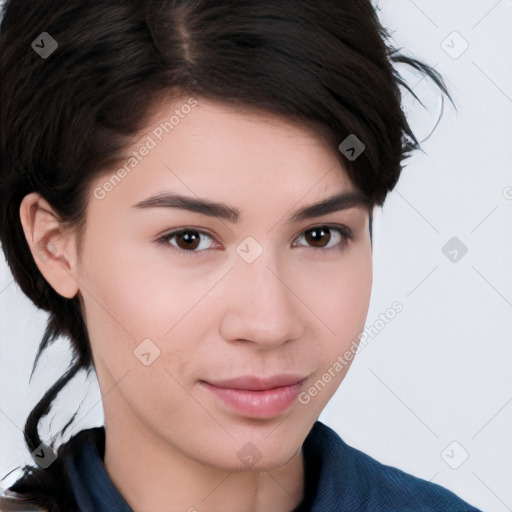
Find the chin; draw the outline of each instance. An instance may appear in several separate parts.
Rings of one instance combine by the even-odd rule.
[[[242,435],[233,434],[233,440],[221,444],[212,439],[210,445],[216,448],[197,455],[197,460],[226,471],[272,471],[285,465],[296,455],[300,452],[302,445],[302,439],[299,435],[297,438],[291,437],[288,429],[278,434],[270,429],[262,435],[252,435],[246,429]]]

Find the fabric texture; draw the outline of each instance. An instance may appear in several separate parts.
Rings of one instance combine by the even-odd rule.
[[[448,490],[438,485],[413,476],[393,467],[384,465],[366,454],[346,444],[336,432],[317,420],[303,443],[305,484],[303,501],[292,512],[481,512]],[[133,512],[108,475],[103,463],[105,444],[105,430],[103,426],[80,431],[68,441],[63,457],[65,476],[81,512]]]

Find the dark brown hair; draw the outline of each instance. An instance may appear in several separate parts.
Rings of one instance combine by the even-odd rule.
[[[93,361],[79,296],[68,299],[57,294],[38,271],[23,232],[19,215],[20,202],[27,193],[38,191],[52,206],[65,224],[83,233],[90,183],[126,157],[122,152],[144,126],[151,111],[159,102],[183,95],[202,97],[242,108],[254,108],[282,116],[314,128],[337,153],[355,187],[365,194],[371,205],[382,205],[388,193],[397,184],[405,157],[420,146],[408,124],[401,105],[401,87],[413,93],[396,70],[396,63],[404,63],[429,77],[449,97],[441,77],[435,70],[393,48],[370,0],[106,0],[92,2],[88,0],[6,0],[0,30],[0,241],[15,281],[37,307],[49,312],[48,323],[34,363],[34,369],[43,350],[61,335],[70,339],[74,358],[68,371],[49,389],[28,417],[24,430],[27,447],[31,451],[42,443],[37,430],[40,419],[49,413],[54,398],[80,369],[91,369]],[[59,458],[46,469],[24,466],[24,475],[10,488],[24,495],[27,500],[55,511],[69,510],[73,502],[68,490],[60,484],[63,469]],[[363,153],[352,162],[337,147],[352,133],[366,145]],[[45,59],[30,46],[45,31],[59,44]]]

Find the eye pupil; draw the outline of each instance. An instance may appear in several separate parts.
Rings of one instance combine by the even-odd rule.
[[[196,249],[198,246],[200,241],[200,237],[197,231],[189,231],[191,230],[175,234],[176,238],[177,244],[180,248],[187,249]],[[179,241],[184,239],[185,243],[184,247],[181,247]]]
[[[314,246],[324,247],[321,239],[327,235],[327,239],[324,243],[328,243],[330,239],[330,234],[328,229],[322,228],[316,228],[309,230],[305,233],[305,237],[308,243]]]

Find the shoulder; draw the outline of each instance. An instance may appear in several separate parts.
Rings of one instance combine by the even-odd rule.
[[[366,510],[412,510],[424,512],[477,512],[481,512],[463,500],[451,491],[439,485],[409,474],[397,468],[382,463],[361,451],[349,445],[333,430],[325,425],[318,422],[322,426],[318,427],[320,442],[329,447],[330,470],[338,485],[348,481],[357,483],[353,488],[354,498],[363,499],[367,506]]]
[[[84,444],[93,443],[96,448],[103,449],[104,437],[104,427],[96,427],[80,431],[74,435],[66,442],[59,446],[57,452],[57,458],[46,468],[35,465],[27,465],[22,468],[22,476],[6,490],[0,489],[0,512],[40,512],[77,510],[76,501],[66,465],[66,460],[74,455]]]
[[[369,490],[370,502],[374,502],[377,509],[384,499],[390,507],[400,505],[402,510],[409,510],[408,508],[424,512],[437,512],[441,510],[448,512],[479,512],[478,510],[460,498],[453,492],[437,484],[407,473],[397,468],[383,464],[369,456],[351,447],[347,447],[351,454],[355,470],[360,475],[366,478],[365,487]]]

